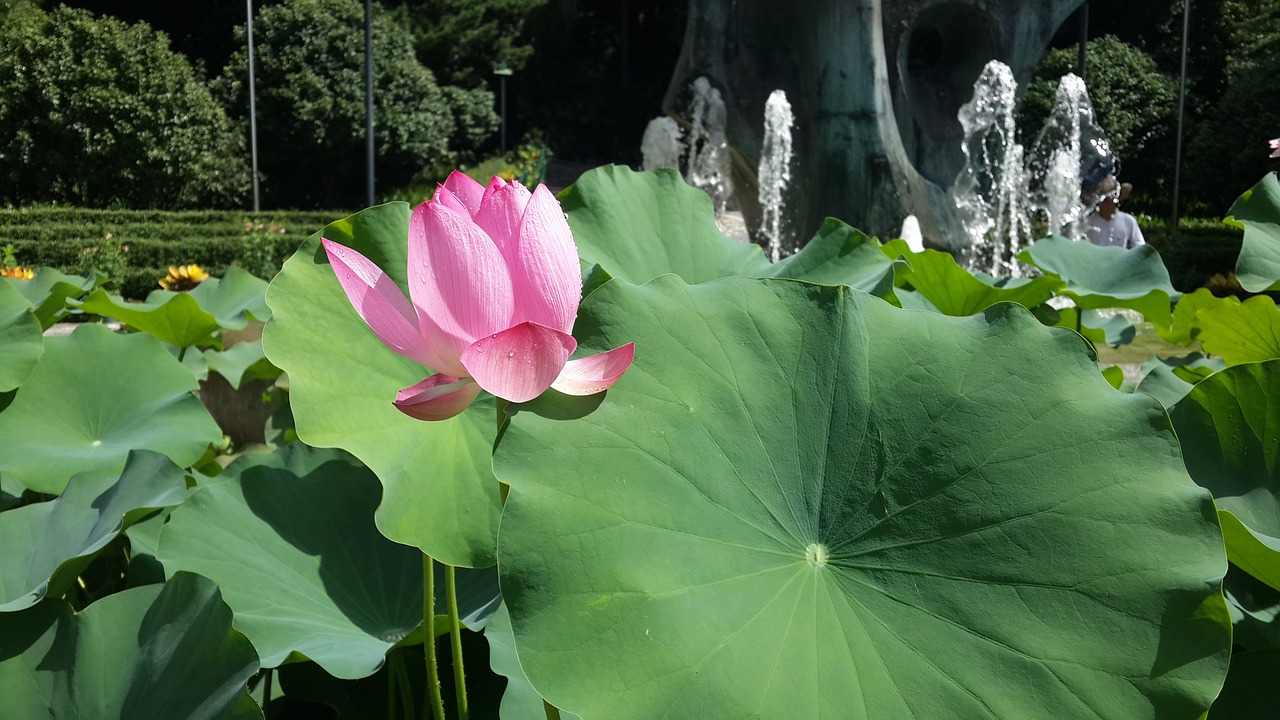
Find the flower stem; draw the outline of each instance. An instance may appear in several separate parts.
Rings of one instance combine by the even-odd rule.
[[[446,593],[447,597],[454,679],[457,708],[457,715],[460,720],[469,720],[468,706],[461,641],[461,626],[458,611],[455,576],[455,567],[446,564],[445,571]]]
[[[402,654],[396,652],[394,668],[399,680],[398,684],[400,688],[400,692],[403,706],[403,717],[407,720],[413,720],[415,716],[413,705],[412,691],[407,669]]]
[[[426,680],[429,702],[435,720],[444,720],[445,718],[438,672],[438,660],[436,651],[435,632],[434,591],[434,560],[424,552],[423,559],[424,585],[424,652],[426,659]]]

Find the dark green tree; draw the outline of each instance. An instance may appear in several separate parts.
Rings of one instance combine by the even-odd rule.
[[[261,8],[254,25],[260,167],[265,177],[264,194],[273,205],[307,207],[354,207],[364,202],[365,113],[364,6],[357,0],[290,0]],[[401,184],[427,166],[448,162],[496,129],[497,118],[492,109],[492,95],[486,90],[441,89],[433,74],[416,59],[411,39],[390,13],[375,5],[373,29],[376,158],[378,184],[383,188]],[[214,87],[238,119],[247,118],[247,52],[237,50]],[[237,38],[243,48],[244,27]]]
[[[1280,102],[1276,98],[1276,79],[1280,77],[1280,0],[1226,0],[1223,4],[1224,29],[1231,52],[1225,58],[1224,84],[1216,101],[1204,109],[1187,138],[1187,188],[1193,201],[1204,204],[1209,214],[1223,214],[1235,198],[1268,171],[1280,169],[1280,160],[1270,159],[1267,140],[1280,135]]]
[[[525,21],[532,10],[546,4],[547,0],[389,0],[388,6],[395,9],[411,32],[419,59],[437,75],[443,82],[469,88],[486,84],[495,66],[504,61],[511,70],[522,70],[534,49],[522,35]]]
[[[98,207],[175,208],[226,206],[242,202],[249,180],[243,140],[185,58],[169,50],[167,37],[142,23],[128,24],[109,17],[95,18],[89,12],[60,7],[48,13],[31,4],[17,4],[0,22],[0,199],[7,203],[56,202]]]
[[[1087,45],[1088,91],[1099,124],[1105,131],[1122,163],[1122,176],[1147,194],[1160,192],[1171,179],[1178,92],[1176,80],[1159,70],[1151,56],[1111,36],[1091,39]],[[1020,107],[1019,124],[1026,142],[1032,141],[1052,108],[1059,79],[1066,73],[1077,71],[1078,51],[1070,47],[1048,52],[1036,69],[1034,80],[1028,85]]]

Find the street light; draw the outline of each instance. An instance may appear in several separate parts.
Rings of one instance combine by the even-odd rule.
[[[507,77],[512,75],[513,71],[505,60],[494,66],[493,73],[500,77],[500,107],[501,129],[501,152],[505,156],[507,149],[506,95],[506,81]]]
[[[256,127],[256,99],[253,39],[253,17],[252,0],[246,0],[247,16],[247,35],[250,125],[253,207],[255,213],[260,212],[259,180]]]
[[[373,85],[372,24],[372,0],[365,0],[365,53],[366,87],[365,101],[366,107],[366,155],[367,177],[367,206],[373,206],[375,202],[375,151],[374,128]]]

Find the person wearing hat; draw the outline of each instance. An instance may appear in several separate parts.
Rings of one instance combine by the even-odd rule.
[[[1118,209],[1119,203],[1127,199],[1132,191],[1132,185],[1128,183],[1116,183],[1114,176],[1110,176],[1102,185],[1099,200],[1093,212],[1088,219],[1086,229],[1088,240],[1098,246],[1113,246],[1129,249],[1145,244],[1145,238],[1136,220],[1133,216]]]

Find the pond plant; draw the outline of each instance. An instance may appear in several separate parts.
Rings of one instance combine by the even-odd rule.
[[[420,207],[390,202],[333,222],[305,241],[269,285],[241,270],[127,304],[104,289],[105,278],[67,276],[48,268],[0,280],[0,709],[4,717],[683,718],[1241,718],[1273,709],[1280,637],[1280,311],[1267,293],[1280,289],[1280,183],[1272,174],[1240,198],[1227,219],[1246,231],[1236,274],[1249,300],[1174,292],[1158,253],[1044,239],[1019,254],[1035,276],[1008,281],[970,274],[945,253],[876,240],[832,218],[800,252],[777,264],[716,230],[710,200],[671,171],[592,170],[559,195],[498,180],[485,187],[456,174]],[[276,409],[254,441],[231,441],[210,412],[213,378]],[[1098,366],[1098,348],[1130,341],[1135,330],[1118,308],[1138,312],[1178,354],[1153,357],[1135,374]],[[82,322],[68,335],[43,333],[58,321],[98,317],[120,325]]]

